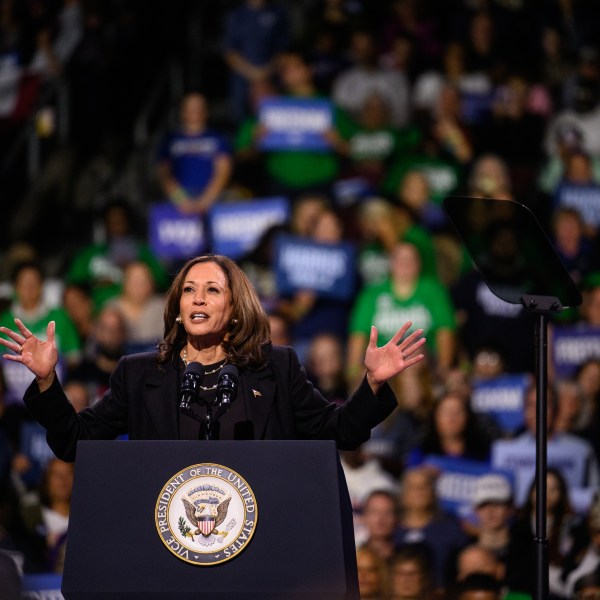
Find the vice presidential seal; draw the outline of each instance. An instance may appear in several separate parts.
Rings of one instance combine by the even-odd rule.
[[[253,491],[244,479],[236,472],[222,465],[203,463],[187,467],[169,479],[160,492],[156,505],[155,516],[157,530],[165,546],[181,560],[198,565],[215,565],[232,559],[247,546],[255,531],[257,520],[257,505]]]

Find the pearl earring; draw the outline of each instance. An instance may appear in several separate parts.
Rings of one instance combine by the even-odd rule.
[[[175,320],[176,322],[180,324],[182,323],[182,319],[181,316],[177,316]]]
[[[234,324],[234,325],[238,323],[238,319],[234,318],[233,320],[232,318],[232,324]]]

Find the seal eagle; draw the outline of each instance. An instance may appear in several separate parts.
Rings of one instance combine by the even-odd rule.
[[[186,515],[191,524],[197,527],[197,529],[194,533],[194,535],[199,535],[201,534],[207,536],[213,533],[220,534],[216,529],[224,520],[227,514],[231,497],[228,497],[217,506],[213,530],[208,535],[201,531],[200,520],[201,514],[204,510],[205,506],[202,505],[197,508],[190,502],[184,498],[182,500],[184,504]]]

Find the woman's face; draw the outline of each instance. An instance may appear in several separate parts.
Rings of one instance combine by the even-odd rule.
[[[75,287],[66,287],[63,298],[63,305],[65,309],[71,317],[77,324],[92,319],[93,309],[93,304],[90,296],[89,296],[81,290]]]
[[[399,562],[394,565],[392,571],[392,585],[394,598],[416,598],[422,595],[423,589],[423,578],[421,569],[417,561],[411,560],[404,560],[403,562]]]
[[[19,301],[25,308],[30,309],[36,307],[42,299],[43,291],[43,282],[38,270],[31,268],[24,268],[19,274],[15,282],[15,289],[16,295]]]
[[[148,266],[142,263],[133,263],[126,268],[124,275],[123,286],[124,294],[134,302],[143,302],[151,297],[154,291],[154,282],[152,274]]]
[[[51,500],[64,501],[68,501],[71,496],[73,484],[73,469],[71,464],[56,460],[50,462],[48,466],[48,494]]]
[[[391,272],[393,279],[397,281],[408,282],[416,281],[420,273],[420,258],[416,247],[410,244],[398,244],[393,249],[391,255]]]
[[[364,599],[374,598],[378,597],[381,592],[382,583],[380,579],[380,572],[376,561],[370,553],[359,552],[357,556],[358,582],[359,583],[360,597]]]
[[[343,238],[343,228],[340,220],[332,211],[324,211],[317,219],[312,234],[313,239],[317,242],[329,244],[335,244],[341,242]]]
[[[428,509],[432,506],[434,498],[434,491],[430,477],[425,473],[417,471],[409,472],[404,476],[402,498],[402,503],[405,508],[415,508]]]
[[[227,278],[220,266],[213,262],[204,262],[193,265],[185,277],[182,287],[179,306],[182,323],[189,337],[205,338],[208,343],[220,343],[224,337],[231,321],[232,305],[231,292]]]
[[[311,345],[309,356],[311,371],[317,376],[331,377],[339,375],[343,369],[343,361],[342,350],[340,346],[339,341],[332,337],[324,335],[316,338]]]
[[[410,207],[418,211],[422,209],[429,200],[429,188],[427,180],[421,172],[417,171],[412,171],[405,176],[402,183],[400,193],[400,198]]]
[[[207,117],[207,110],[206,101],[202,95],[198,94],[191,94],[183,100],[181,111],[181,118],[184,129],[191,131],[196,131],[204,128]]]
[[[467,415],[463,399],[453,396],[447,396],[441,400],[435,415],[435,423],[439,434],[443,436],[453,436],[460,435],[464,432],[467,420]]]

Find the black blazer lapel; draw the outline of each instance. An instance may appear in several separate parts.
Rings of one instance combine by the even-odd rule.
[[[242,398],[245,403],[248,419],[252,422],[254,429],[254,438],[260,440],[265,438],[266,430],[275,399],[277,387],[270,365],[258,371],[243,371],[240,376],[240,389]]]
[[[142,391],[142,398],[155,430],[158,434],[156,439],[167,439],[174,440],[179,439],[178,414],[178,403],[179,375],[177,370],[172,364],[167,363],[162,370],[154,368],[147,378]]]

